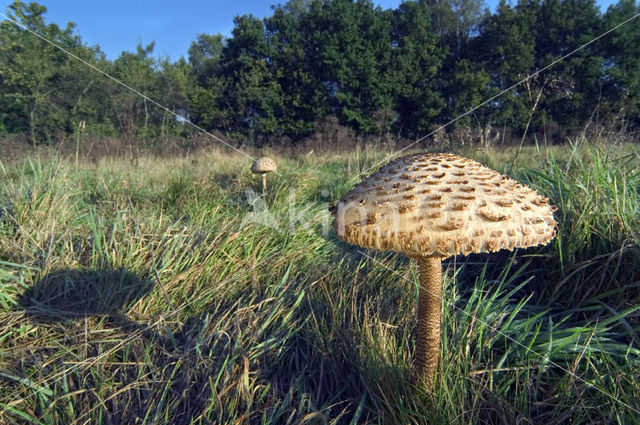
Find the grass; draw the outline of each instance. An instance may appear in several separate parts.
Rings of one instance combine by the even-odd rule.
[[[33,158],[0,166],[0,423],[37,424],[221,424],[492,423],[640,423],[640,256],[638,243],[640,224],[640,155],[634,147],[576,147],[523,151],[512,175],[543,192],[558,207],[559,235],[550,246],[512,253],[454,258],[446,263],[441,358],[434,397],[411,384],[417,294],[415,266],[405,258],[388,253],[359,250],[334,238],[327,208],[387,156],[368,148],[349,154],[276,157],[280,175],[268,177],[268,193],[261,197],[261,181],[250,174],[248,159],[220,151],[177,159],[104,160],[92,165],[59,158]],[[506,173],[513,152],[464,152]]]

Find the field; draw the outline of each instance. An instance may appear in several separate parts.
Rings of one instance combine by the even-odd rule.
[[[0,164],[0,424],[357,424],[473,424],[590,423],[640,424],[640,152],[635,145],[602,145],[583,141],[578,145],[548,148],[525,147],[510,174],[540,191],[557,207],[558,237],[546,247],[453,258],[444,263],[442,347],[434,394],[429,394],[410,380],[416,323],[417,276],[414,262],[389,252],[365,251],[339,241],[331,229],[330,206],[385,159],[388,153],[369,148],[339,153],[270,154],[278,164],[279,175],[269,175],[267,192],[263,196],[261,180],[250,173],[251,160],[231,151],[208,150],[180,158],[103,159],[94,163],[46,155]],[[459,152],[504,173],[508,172],[516,150],[466,150]]]

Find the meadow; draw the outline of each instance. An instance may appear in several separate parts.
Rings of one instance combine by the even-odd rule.
[[[331,229],[330,205],[383,162],[390,151],[365,148],[336,153],[267,153],[277,161],[279,175],[270,175],[264,196],[260,179],[250,173],[251,160],[233,152],[214,148],[177,158],[104,158],[91,163],[48,154],[0,163],[0,424],[508,424],[557,423],[640,424],[640,151],[636,145],[582,142],[549,148],[525,147],[511,168],[516,149],[462,149],[458,152],[536,188],[557,206],[558,236],[547,247],[453,258],[444,262],[442,342],[434,394],[429,394],[410,380],[416,323],[417,277],[414,262],[390,252],[365,251],[338,240]]]

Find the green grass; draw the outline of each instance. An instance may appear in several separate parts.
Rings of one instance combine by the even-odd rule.
[[[329,207],[388,155],[368,148],[350,154],[277,157],[279,175],[269,175],[267,196],[261,197],[261,181],[249,173],[250,162],[241,156],[217,151],[181,159],[105,160],[93,165],[56,158],[30,159],[0,166],[0,423],[59,424],[226,424],[487,423],[496,424],[539,423],[640,423],[640,233],[640,153],[632,146],[524,149],[511,175],[544,192],[558,208],[559,237],[549,246],[512,253],[459,257],[445,262],[442,343],[435,396],[427,394],[410,380],[416,322],[417,277],[414,263],[391,253],[363,251],[339,241],[330,230]],[[514,152],[464,152],[506,173]]]

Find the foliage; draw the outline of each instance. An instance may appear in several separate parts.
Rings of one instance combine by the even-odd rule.
[[[122,54],[108,61],[97,47],[86,46],[70,22],[64,29],[45,22],[46,7],[17,0],[7,9],[11,18],[122,82],[127,88],[94,71],[42,39],[6,20],[0,24],[0,133],[25,134],[33,144],[63,142],[82,128],[94,136],[120,136],[133,145],[161,143],[165,135],[191,136],[192,130],[184,124],[185,119],[208,131],[218,131],[254,145],[283,143],[304,139],[320,129],[321,123],[334,119],[360,136],[372,134],[419,138],[446,123],[468,128],[505,127],[521,133],[551,130],[550,136],[565,137],[593,124],[614,126],[629,133],[639,124],[640,81],[637,20],[626,24],[595,43],[584,46],[597,36],[637,14],[640,9],[634,0],[621,0],[602,14],[594,0],[520,0],[514,3],[502,0],[492,14],[481,0],[415,0],[402,2],[396,9],[383,10],[370,0],[292,0],[274,7],[272,15],[261,19],[250,15],[236,17],[231,35],[197,34],[186,57],[173,61],[155,56],[153,43]],[[154,101],[184,117],[178,119]],[[479,105],[484,105],[469,116],[465,113]]]
[[[395,101],[394,109],[397,115],[395,124],[399,132],[403,131],[414,137],[419,137],[421,133],[428,131],[444,106],[443,100],[437,89],[437,77],[443,65],[444,51],[442,47],[438,46],[438,39],[430,23],[430,8],[424,3],[405,2],[394,12],[394,33],[393,42],[395,46],[393,60],[392,74],[395,85],[393,90]]]
[[[44,15],[46,8],[35,3],[27,4],[16,2],[9,7],[8,17],[20,21],[25,28],[19,27],[8,21],[0,22],[0,76],[2,84],[0,86],[0,119],[6,131],[13,133],[25,132],[33,144],[51,141],[58,132],[63,134],[73,131],[72,119],[77,119],[83,109],[84,114],[90,113],[90,108],[85,108],[82,95],[92,85],[85,73],[78,73],[79,78],[74,77],[78,67],[69,61],[65,53],[30,32],[32,31],[68,50],[83,57],[94,57],[99,53],[82,45],[80,37],[73,34],[74,26],[70,24],[63,30],[55,24],[45,25]]]
[[[605,58],[605,69],[606,77],[603,90],[607,103],[603,109],[603,115],[611,115],[614,119],[622,121],[630,120],[632,125],[640,125],[640,43],[637,42],[640,37],[640,29],[638,25],[624,25],[602,42],[600,55]],[[603,27],[610,28],[620,24],[633,15],[640,13],[640,4],[636,4],[633,0],[620,0],[617,4],[610,6],[603,18]]]

